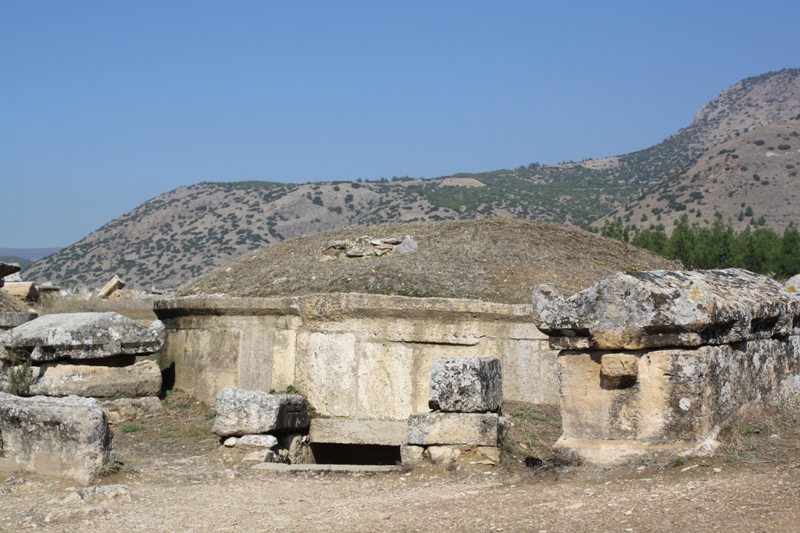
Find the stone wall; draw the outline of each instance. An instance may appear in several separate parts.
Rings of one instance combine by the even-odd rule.
[[[405,421],[411,414],[429,411],[428,396],[432,362],[439,357],[496,357],[502,361],[504,399],[554,405],[558,400],[556,351],[549,348],[547,338],[532,323],[530,306],[497,304],[468,300],[352,294],[325,294],[286,298],[183,298],[156,302],[155,311],[166,327],[166,341],[161,357],[162,368],[175,364],[175,385],[211,405],[218,390],[225,387],[282,391],[290,384],[302,392],[321,416],[355,420]]]

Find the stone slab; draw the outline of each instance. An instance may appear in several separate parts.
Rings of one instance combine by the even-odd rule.
[[[112,312],[98,313],[89,313],[69,313],[45,315],[13,329],[11,345],[31,351],[31,360],[35,362],[44,362],[62,359],[91,359],[111,357],[123,354],[130,355],[154,354],[162,347],[164,340],[164,325],[159,321],[155,321],[149,327],[120,314]]]
[[[145,397],[141,398],[122,398],[115,400],[100,402],[101,407],[105,410],[110,424],[117,424],[124,423],[159,415],[164,413],[165,409],[160,400],[156,397]]]
[[[469,413],[498,412],[502,403],[502,380],[501,361],[496,358],[439,358],[434,361],[431,370],[429,398],[429,407],[435,411]]]
[[[539,286],[533,292],[533,318],[540,330],[550,335],[551,347],[564,349],[633,350],[664,347],[693,347],[712,344],[727,344],[742,341],[786,336],[795,333],[795,317],[800,316],[800,299],[789,293],[783,285],[769,278],[741,269],[702,271],[658,271],[617,273],[566,299],[553,287]]]
[[[398,446],[406,443],[408,427],[407,422],[369,420],[335,419],[316,418],[311,420],[309,432],[309,440],[313,443],[360,444]]]
[[[499,416],[496,414],[429,413],[410,416],[408,423],[408,431],[407,440],[408,444],[424,446],[437,445],[456,445],[497,446],[498,436]]]
[[[48,363],[39,367],[33,367],[34,371],[38,370],[34,382],[29,389],[31,395],[55,396],[110,397],[118,396],[132,398],[139,397],[155,397],[161,392],[162,376],[156,361],[144,360],[129,366],[117,367]]]
[[[216,417],[211,431],[220,436],[238,436],[252,434],[259,434],[276,431],[294,431],[308,427],[309,423],[306,400],[302,396],[294,394],[271,394],[261,391],[244,390],[229,388],[223,388],[217,394],[215,400]]]
[[[0,453],[0,472],[24,472],[69,478],[87,484],[97,475],[103,466],[113,458],[114,450],[112,434],[108,426],[106,414],[95,399],[71,397],[63,398],[50,398],[39,396],[26,398],[0,393],[0,434],[2,438],[2,449]]]

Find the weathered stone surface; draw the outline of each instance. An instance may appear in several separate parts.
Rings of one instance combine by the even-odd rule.
[[[409,445],[404,445],[400,447],[401,463],[405,465],[414,465],[422,463],[424,460],[424,456],[425,448],[421,446]]]
[[[428,413],[426,414],[412,415],[409,419],[407,440],[410,445],[459,445],[496,446],[498,438],[498,414]]]
[[[417,246],[417,242],[407,235],[405,238],[392,237],[384,238],[376,238],[369,236],[362,236],[352,240],[336,240],[331,242],[323,251],[323,255],[325,259],[334,259],[343,257],[354,258],[380,256],[393,251],[404,253],[415,250]],[[413,246],[413,250],[408,249]]]
[[[162,376],[156,361],[144,360],[129,366],[117,367],[55,363],[48,363],[33,369],[38,371],[34,383],[30,386],[29,393],[33,395],[56,396],[107,397],[119,396],[136,397],[158,396],[161,388]]]
[[[429,407],[434,410],[446,412],[477,413],[498,411],[502,402],[502,376],[500,360],[495,358],[439,358],[434,361],[431,371],[429,399]]]
[[[245,435],[239,438],[237,442],[237,446],[246,446],[266,448],[275,448],[278,444],[278,440],[275,436],[262,434],[263,435]]]
[[[789,293],[798,294],[796,295],[800,296],[800,274],[796,274],[787,280],[784,284],[784,286]]]
[[[164,413],[165,409],[160,400],[156,397],[145,397],[143,398],[121,398],[116,400],[100,402],[101,407],[105,410],[110,424],[119,424],[160,415]]]
[[[431,461],[436,464],[444,464],[446,465],[455,462],[461,454],[461,450],[450,446],[429,446],[425,451],[425,453]]]
[[[98,298],[102,299],[106,299],[116,291],[123,289],[126,285],[116,274],[100,291],[98,294]]]
[[[37,318],[39,314],[32,312],[0,312],[0,330],[14,328]]]
[[[762,339],[720,346],[705,346],[694,349],[672,349],[640,351],[624,354],[638,358],[635,376],[616,385],[602,376],[609,354],[615,358],[623,354],[596,352],[565,352],[559,357],[562,393],[562,423],[564,432],[556,447],[564,457],[609,464],[626,460],[641,453],[664,450],[679,451],[712,448],[718,431],[744,406],[755,401],[791,397],[800,392],[800,336],[791,336],[774,339]]]
[[[0,472],[26,472],[70,478],[85,484],[95,477],[105,463],[112,459],[114,451],[112,436],[105,413],[96,400],[76,397],[58,398],[35,397],[25,398],[0,393],[0,434],[2,438],[2,447],[0,451]]]
[[[217,393],[215,401],[216,416],[212,431],[219,436],[236,436],[265,433],[273,431],[290,431],[308,427],[309,423],[306,401],[302,396],[291,394],[269,394],[262,391],[242,390],[230,388],[224,388]]]
[[[784,287],[773,280],[742,269],[705,271],[662,271],[618,273],[565,300],[551,288],[538,288],[533,295],[534,319],[540,329],[551,336],[550,343],[555,348],[575,349],[632,350],[672,346],[691,347],[712,344],[721,344],[783,336],[794,333],[794,318],[800,314],[800,300],[790,295]]]
[[[5,282],[1,289],[13,297],[30,302],[35,302],[39,300],[40,294],[34,283],[30,282]]]
[[[288,464],[317,464],[311,447],[309,437],[301,435],[295,435],[287,449],[289,451],[286,457]]]
[[[309,438],[312,443],[368,444],[395,446],[405,444],[407,435],[407,422],[369,420],[334,419],[315,418],[310,421]]]
[[[122,354],[133,355],[156,353],[164,343],[164,327],[160,321],[156,321],[148,327],[117,313],[107,312],[105,313],[72,313],[45,315],[13,329],[11,345],[31,350],[31,359],[35,362],[43,362],[66,358],[75,359],[90,359],[110,357]]]

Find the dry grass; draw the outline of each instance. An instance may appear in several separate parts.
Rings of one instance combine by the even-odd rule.
[[[268,246],[205,274],[182,288],[178,295],[213,294],[246,297],[276,297],[318,293],[351,292],[426,297],[468,298],[507,303],[527,303],[532,289],[542,283],[552,284],[567,294],[572,294],[618,271],[631,270],[682,269],[680,265],[640,249],[572,227],[521,220],[484,219],[480,220],[385,225],[350,228],[311,235]],[[409,235],[420,244],[415,252],[405,254],[393,253],[379,257],[347,258],[324,262],[322,252],[333,240],[357,238],[364,235],[387,237]]]
[[[561,414],[558,406],[550,405],[537,405],[521,402],[515,402],[505,401],[503,405],[503,414],[509,416],[513,425],[508,425],[503,432],[501,443],[503,454],[503,462],[505,466],[512,469],[524,466],[534,467],[541,466],[552,466],[554,457],[553,446],[562,433],[561,420]]]
[[[720,446],[716,455],[725,457],[725,461],[731,464],[739,461],[756,462],[766,461],[772,463],[780,462],[795,463],[800,455],[800,398],[793,398],[789,400],[758,405],[746,410],[735,418],[719,435]]]
[[[0,289],[0,312],[24,312],[28,311],[29,307],[26,303],[21,301],[18,299],[11,296],[5,291]]]

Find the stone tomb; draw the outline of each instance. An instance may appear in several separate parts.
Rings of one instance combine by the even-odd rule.
[[[715,448],[718,431],[742,409],[755,402],[796,395],[800,390],[800,301],[776,281],[739,269],[686,272],[661,271],[618,273],[567,299],[550,287],[540,286],[533,293],[534,315],[540,329],[550,335],[551,347],[561,350],[558,356],[563,433],[556,445],[557,453],[570,460],[604,464],[624,462],[642,454],[674,456],[678,453],[702,453]]]
[[[354,294],[321,294],[298,297],[264,298],[189,297],[155,302],[153,309],[166,326],[166,339],[161,361],[162,369],[174,364],[175,385],[211,405],[219,389],[286,390],[290,384],[300,391],[315,409],[319,418],[312,419],[309,433],[312,443],[396,446],[403,443],[409,416],[428,412],[432,365],[437,358],[494,357],[502,362],[502,396],[507,399],[538,404],[555,404],[558,400],[556,353],[533,324],[530,306],[500,304],[469,300]]]

